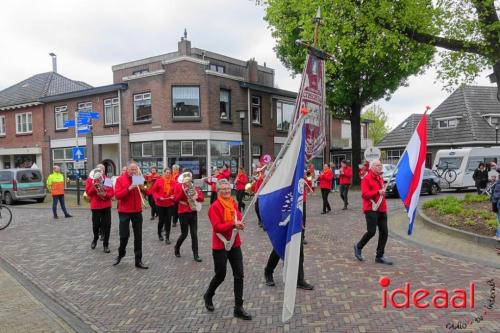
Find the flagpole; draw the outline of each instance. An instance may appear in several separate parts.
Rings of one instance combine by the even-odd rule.
[[[307,112],[302,112],[299,118],[298,123],[299,125],[294,127],[288,136],[286,140],[275,159],[272,163],[268,173],[265,176],[263,181],[257,192],[254,195],[250,203],[246,209],[243,215],[242,220],[244,220],[251,207],[254,205],[262,189],[269,179],[274,171],[277,162],[283,155],[292,139],[293,139],[301,123],[307,114]]]

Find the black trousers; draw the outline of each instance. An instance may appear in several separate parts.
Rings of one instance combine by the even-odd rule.
[[[98,241],[100,233],[101,231],[103,238],[103,246],[108,248],[109,244],[109,240],[111,227],[111,208],[105,208],[103,209],[92,209],[92,215],[93,239],[94,243]]]
[[[265,270],[265,274],[268,275],[272,275],[280,260],[280,256],[276,253],[274,249],[273,250],[268,259],[267,266],[266,264]],[[302,241],[300,247],[299,265],[297,282],[303,282],[305,281],[304,276],[304,272],[303,265],[304,259],[303,246]],[[302,234],[302,237],[304,237],[304,234]]]
[[[330,205],[328,201],[328,196],[330,192],[330,190],[328,189],[321,189],[322,196],[323,202],[323,206],[322,211],[324,212],[331,211],[331,209]]]
[[[148,195],[147,198],[148,198],[148,202],[150,206],[151,210],[151,217],[159,216],[158,215],[157,207],[154,200],[154,199],[152,195]]]
[[[172,225],[176,226],[175,225],[177,224],[179,216],[178,215],[178,204],[176,204],[178,203],[174,204],[173,208],[172,217]]]
[[[210,200],[210,204],[211,204],[217,200],[217,192],[211,192]]]
[[[340,185],[340,193],[341,199],[342,199],[344,203],[344,207],[347,207],[348,205],[348,193],[350,185]]]
[[[181,229],[181,234],[178,239],[175,247],[179,251],[183,241],[187,238],[188,230],[191,236],[193,256],[198,256],[198,249],[197,226],[197,212],[189,212],[187,213],[183,213],[179,214],[180,225]]]
[[[210,283],[206,295],[211,298],[220,284],[224,281],[227,269],[227,261],[229,260],[233,273],[234,283],[235,306],[240,308],[243,304],[243,292],[244,282],[243,260],[242,253],[240,248],[233,248],[229,251],[224,250],[213,250],[214,268],[215,274]]]
[[[236,197],[238,204],[238,209],[241,213],[242,212],[244,211],[246,206],[243,200],[245,194],[245,190],[244,189],[242,190],[238,190],[236,193]]]
[[[305,233],[306,221],[306,202],[303,202],[303,222],[302,239],[306,238],[305,237]]]
[[[258,221],[259,225],[263,223],[262,222],[259,209],[259,199],[256,199],[255,203],[254,207],[255,205],[255,211],[258,218]]]
[[[383,257],[388,237],[387,214],[383,212],[367,211],[365,215],[367,226],[367,232],[363,236],[357,245],[358,249],[362,249],[375,234],[378,226],[379,233],[378,246],[377,244],[376,257]]]
[[[169,239],[170,235],[171,227],[171,221],[173,216],[173,212],[174,206],[165,207],[161,206],[157,206],[158,216],[159,216],[158,221],[158,236],[161,237],[163,228],[165,228],[165,231],[166,239]]]
[[[118,254],[120,257],[124,257],[126,253],[126,248],[130,234],[130,222],[132,222],[132,227],[134,235],[134,246],[135,262],[138,263],[142,261],[142,228],[143,220],[142,213],[119,213],[119,227],[120,245],[118,250]]]

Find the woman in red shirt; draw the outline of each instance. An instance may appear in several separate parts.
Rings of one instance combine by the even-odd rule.
[[[331,190],[333,175],[333,173],[328,164],[324,164],[323,172],[319,175],[318,179],[319,181],[322,194],[323,202],[322,214],[325,214],[331,211],[331,209],[330,205],[328,201],[328,196]]]
[[[238,211],[243,212],[245,208],[245,204],[243,200],[245,193],[245,187],[248,180],[247,176],[243,167],[239,167],[238,169],[238,173],[235,179],[234,184],[234,188],[236,191],[236,196],[238,204]]]
[[[165,226],[165,240],[166,244],[171,244],[170,238],[171,222],[173,216],[174,202],[174,191],[176,180],[173,179],[171,171],[169,168],[165,168],[162,178],[157,179],[153,186],[151,191],[156,205],[159,217],[158,222],[158,235],[159,241],[163,241],[162,231]]]
[[[348,205],[348,194],[349,188],[351,184],[352,178],[352,169],[346,160],[342,160],[341,163],[340,173],[339,177],[340,193],[341,199],[343,200],[344,204],[343,210],[346,210]]]

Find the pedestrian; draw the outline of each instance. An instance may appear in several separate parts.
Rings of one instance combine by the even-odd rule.
[[[210,204],[212,204],[217,198],[217,194],[216,185],[217,181],[224,178],[221,172],[221,171],[216,168],[214,168],[213,173],[214,171],[213,175],[208,177],[204,180],[206,184],[210,186],[211,195],[210,193]]]
[[[358,174],[361,180],[366,174],[367,174],[370,168],[370,165],[368,161],[366,160],[364,160],[362,165],[363,166],[359,168]]]
[[[215,274],[210,283],[208,288],[203,297],[205,302],[206,309],[210,312],[214,312],[214,306],[212,300],[216,290],[225,279],[227,268],[227,261],[229,261],[233,272],[235,304],[234,309],[234,317],[246,320],[251,320],[252,316],[246,312],[243,306],[244,273],[243,258],[241,247],[241,241],[238,231],[245,229],[245,224],[242,220],[242,214],[237,208],[236,203],[231,196],[231,188],[228,180],[224,179],[217,183],[218,198],[210,207],[208,211],[208,216],[213,228],[212,237],[212,252],[214,263],[214,268]]]
[[[330,192],[332,184],[333,174],[333,173],[328,164],[324,164],[323,170],[321,174],[319,175],[318,179],[320,183],[320,187],[322,195],[323,202],[322,213],[320,214],[325,214],[331,211],[331,209],[330,205],[328,201],[328,196]]]
[[[180,175],[180,166],[176,164],[173,164],[172,167],[172,178],[177,185],[178,178]],[[172,227],[176,227],[178,222],[178,205],[175,201],[174,203],[173,213],[172,220]]]
[[[102,164],[98,164],[95,169],[91,171],[86,181],[85,190],[89,199],[91,212],[92,212],[92,220],[93,240],[91,243],[91,249],[95,249],[100,235],[103,242],[103,253],[110,253],[109,246],[109,241],[111,226],[111,208],[112,204],[111,200],[114,195],[112,180],[105,175],[105,166]]]
[[[165,240],[166,244],[171,244],[170,238],[171,224],[174,206],[174,189],[177,182],[173,179],[170,168],[164,168],[163,176],[158,179],[153,186],[152,191],[159,216],[157,229],[159,241],[163,241]],[[163,228],[165,231],[165,239],[163,238],[162,233]]]
[[[358,260],[363,261],[362,250],[371,238],[375,235],[377,228],[379,232],[378,246],[376,252],[375,262],[392,266],[393,262],[384,257],[385,248],[388,236],[387,215],[387,209],[384,184],[382,176],[383,170],[382,163],[378,160],[372,160],[370,164],[369,170],[361,182],[362,211],[365,215],[367,227],[367,231],[358,243],[354,245],[354,252],[355,256]]]
[[[475,182],[475,185],[477,190],[477,194],[481,194],[484,193],[484,189],[485,189],[488,182],[488,171],[485,167],[485,165],[482,161],[475,170],[472,177]]]
[[[499,241],[500,241],[500,192],[500,177],[493,186],[491,197],[492,207],[492,211],[496,213],[497,215],[497,227],[496,234],[494,238]],[[500,174],[500,168],[497,168],[497,172],[499,172]]]
[[[352,169],[350,166],[349,161],[343,160],[341,162],[341,166],[339,175],[340,193],[341,199],[343,200],[344,204],[343,210],[347,210],[348,204],[348,194],[349,190],[352,180]]]
[[[155,201],[153,197],[152,188],[154,184],[160,177],[160,176],[157,171],[157,167],[156,166],[152,166],[150,167],[150,171],[151,172],[146,175],[145,174],[146,188],[146,192],[148,200],[149,205],[151,209],[151,216],[150,220],[154,220],[158,215],[158,212],[156,206]]]
[[[113,265],[118,265],[126,253],[126,248],[130,235],[130,224],[131,222],[134,235],[134,244],[135,264],[136,268],[145,269],[149,269],[142,261],[142,230],[143,218],[142,213],[143,203],[143,199],[142,195],[146,192],[143,182],[143,179],[139,179],[140,175],[139,168],[135,162],[130,162],[127,167],[127,174],[118,177],[115,188],[115,196],[119,203],[118,209],[119,219],[119,227],[120,245],[118,251],[118,255]]]
[[[236,176],[234,183],[234,188],[236,191],[236,196],[238,204],[238,210],[242,213],[245,209],[245,204],[243,201],[245,194],[245,189],[248,179],[245,171],[243,167],[241,165],[238,169],[238,173]]]
[[[62,210],[66,218],[73,217],[67,211],[65,206],[64,193],[65,182],[64,175],[60,171],[60,167],[56,165],[53,167],[53,171],[48,177],[46,182],[47,188],[51,195],[53,199],[52,210],[54,219],[58,219],[57,210],[57,202],[59,202]],[[78,177],[76,181],[79,181]]]
[[[178,214],[180,222],[181,232],[174,249],[174,253],[176,257],[180,257],[180,248],[183,242],[187,238],[188,230],[191,236],[193,256],[196,262],[201,262],[202,260],[199,256],[198,249],[197,226],[197,214],[198,208],[201,208],[201,204],[196,204],[204,201],[203,193],[200,188],[194,186],[192,179],[192,173],[189,171],[185,171],[179,178],[179,180],[174,189],[174,201],[178,203]]]

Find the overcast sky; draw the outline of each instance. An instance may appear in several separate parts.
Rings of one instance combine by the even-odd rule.
[[[94,86],[112,84],[112,65],[175,51],[185,27],[192,46],[246,61],[253,57],[262,65],[265,61],[267,66],[275,69],[276,76],[275,81],[279,88],[295,91],[299,89],[300,77],[292,78],[291,73],[282,66],[273,51],[274,41],[263,17],[265,8],[256,6],[253,0],[144,0],[140,1],[124,0],[71,0],[2,0],[0,6],[0,91],[35,74],[50,71],[52,67],[50,52],[56,53],[58,58],[58,72],[74,80],[84,81]],[[400,88],[389,102],[383,101],[378,102],[389,116],[389,123],[393,128],[412,113],[423,113],[426,104],[434,109],[449,95],[435,79],[435,72],[431,71],[426,75],[410,79],[409,86]],[[484,74],[477,82],[482,85],[490,85]]]

